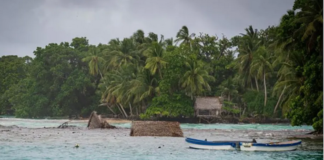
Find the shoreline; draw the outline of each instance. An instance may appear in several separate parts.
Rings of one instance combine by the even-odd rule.
[[[134,121],[176,121],[180,123],[197,124],[248,124],[290,124],[290,120],[286,119],[270,118],[244,118],[238,119],[240,118],[225,117],[205,118],[191,117],[193,118],[167,118],[163,117],[159,118],[141,119],[137,118],[138,117],[124,118],[120,118],[102,117],[109,123],[126,123]],[[87,120],[90,118],[83,118],[80,120]],[[79,120],[77,119],[72,119],[75,120]]]
[[[181,117],[176,117],[172,118],[166,117],[159,117],[147,119],[141,119],[138,117],[121,118],[117,117],[102,116],[102,119],[106,120],[109,123],[129,123],[133,121],[176,121],[180,123],[197,124],[216,124],[214,123],[221,124],[290,124],[290,120],[286,119],[274,118],[247,118],[225,117],[204,118],[194,117],[185,118]],[[76,118],[72,119],[70,119],[67,117],[50,117],[46,118],[18,118],[16,119],[21,119],[42,120],[60,120],[84,122],[88,122],[89,118],[90,117],[84,117],[86,118],[81,117],[77,119]],[[16,118],[12,116],[9,116],[11,117],[5,116],[4,117],[0,115],[0,120],[3,118]]]
[[[122,117],[117,117],[110,115],[101,115],[101,118],[107,120],[108,123],[112,122],[113,123],[125,123],[135,121],[176,121],[180,123],[201,124],[219,123],[232,124],[290,124],[290,120],[289,119],[277,118],[269,118],[249,117],[241,117],[241,118],[229,116],[209,117],[210,118],[198,117],[154,117],[147,119],[140,119],[139,116],[127,117],[128,118]],[[61,117],[56,117],[34,118],[18,118],[21,119],[31,119],[40,120],[44,119],[49,120],[71,120],[84,121],[88,121],[90,117],[69,118],[68,116],[63,116]],[[3,118],[16,118],[16,117],[8,115],[0,115],[0,119]]]

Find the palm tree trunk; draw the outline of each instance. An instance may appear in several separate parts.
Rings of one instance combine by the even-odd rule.
[[[129,101],[130,112],[130,116],[134,115],[133,114],[132,111],[132,107],[130,102]]]
[[[159,73],[161,80],[162,78],[162,74],[160,70]]]
[[[117,114],[112,110],[108,104],[107,102],[107,108],[115,115]]]
[[[274,109],[274,112],[273,113],[275,114],[280,102],[286,88],[286,84],[280,95],[276,105]]]
[[[99,68],[98,70],[100,75],[103,80],[103,76]],[[104,83],[105,83],[105,82],[104,81]]]
[[[125,115],[126,119],[128,116],[126,112],[125,112],[124,108],[121,103],[118,103],[120,106],[122,110]]]
[[[264,71],[263,73],[264,85],[265,97],[264,106],[266,106],[267,100],[267,94],[266,81],[266,77]]]
[[[160,78],[163,79],[160,67],[158,64],[158,69]]]
[[[144,106],[146,105],[144,101],[142,101],[142,104],[140,108],[139,109],[140,113],[143,113],[143,110],[145,110],[146,107]],[[143,108],[144,108],[145,109],[143,109]]]
[[[121,107],[117,104],[116,104],[119,111],[123,116],[124,118],[125,116],[123,112],[122,113]]]
[[[136,116],[140,115],[139,114],[138,109],[140,106],[136,106],[138,107],[135,107],[136,111]]]
[[[103,75],[100,70],[99,68],[98,70],[100,75],[102,80],[103,80],[104,86],[105,84],[106,89],[108,89],[108,87],[106,85]]]
[[[254,77],[256,85],[257,90],[259,93],[259,88],[257,79],[258,78]]]

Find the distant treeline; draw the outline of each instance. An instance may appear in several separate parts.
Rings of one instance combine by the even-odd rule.
[[[108,44],[90,45],[85,37],[74,38],[71,43],[65,42],[58,44],[51,43],[44,48],[38,47],[34,52],[35,58],[11,56],[1,56],[0,61],[0,114],[12,114],[18,117],[71,116],[87,116],[94,110],[106,114],[119,114],[125,117],[134,116],[139,116],[143,119],[153,116],[167,117],[194,116],[193,104],[197,96],[220,96],[224,98],[224,105],[223,109],[227,114],[238,117],[288,117],[293,125],[312,124],[315,129],[321,132],[323,119],[323,67],[322,63],[323,51],[323,0],[296,0],[292,10],[283,15],[279,26],[271,26],[265,29],[258,30],[250,26],[241,34],[230,39],[224,36],[220,37],[201,33],[190,33],[188,28],[184,25],[178,32],[175,39],[165,38],[152,32],[146,34],[141,30],[136,31],[132,36],[122,39],[111,39]]]

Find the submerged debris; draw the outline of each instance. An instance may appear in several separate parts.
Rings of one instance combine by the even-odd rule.
[[[73,125],[68,125],[69,120],[68,122],[65,122],[56,128],[68,128],[77,127]],[[45,128],[45,127],[44,126],[44,128]]]
[[[57,127],[60,128],[67,128],[68,126],[68,122],[64,122],[64,123]]]
[[[6,128],[10,129],[17,128],[21,128],[16,125],[14,125],[8,126],[0,125],[0,128]]]

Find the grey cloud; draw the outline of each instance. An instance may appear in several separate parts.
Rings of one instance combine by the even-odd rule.
[[[37,31],[37,15],[35,15],[34,9],[39,5],[40,1],[29,1],[32,3],[24,3],[25,1],[12,0],[10,1],[1,1],[0,4],[0,30],[1,36],[0,40],[1,44],[6,43],[4,44],[21,43],[30,43],[35,42],[37,41],[33,41],[33,34],[38,32]],[[3,47],[2,45],[1,48]]]
[[[278,24],[281,17],[288,9],[292,8],[294,0],[217,0],[135,0],[58,0],[11,0],[9,1],[0,1],[0,55],[16,54],[20,56],[26,55],[33,56],[33,52],[37,46],[43,47],[49,43],[59,43],[63,41],[70,41],[75,37],[86,36],[92,44],[106,43],[113,38],[122,38],[131,36],[136,30],[141,29],[146,33],[151,32],[162,34],[167,38],[174,37],[179,29],[185,24],[191,33],[197,33],[202,32],[214,35],[226,34],[224,36],[231,37],[243,32],[250,24],[259,29],[265,28],[270,25],[274,25]]]

